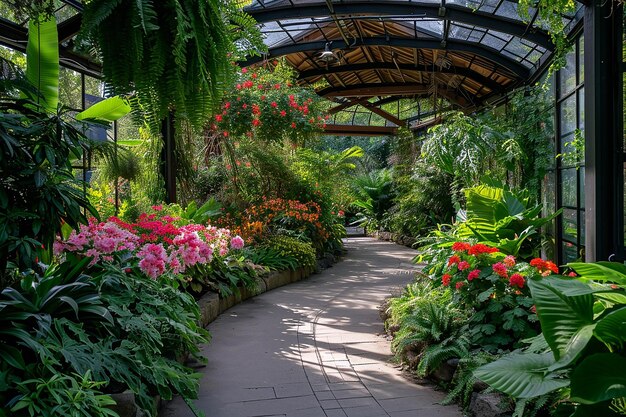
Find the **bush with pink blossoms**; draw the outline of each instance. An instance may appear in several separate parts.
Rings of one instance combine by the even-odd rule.
[[[143,214],[136,223],[127,223],[113,217],[107,222],[99,223],[93,220],[72,233],[66,240],[60,240],[55,243],[55,253],[60,256],[67,252],[93,258],[90,266],[100,262],[115,262],[125,267],[138,267],[144,274],[153,279],[163,277],[173,284],[186,286],[198,279],[204,282],[211,280],[211,264],[229,262],[227,258],[232,251],[244,248],[244,240],[238,236],[232,236],[230,230],[209,226],[194,224],[179,226],[175,224],[175,218],[168,216],[159,217],[155,214]],[[195,287],[196,291],[201,292],[201,288]]]

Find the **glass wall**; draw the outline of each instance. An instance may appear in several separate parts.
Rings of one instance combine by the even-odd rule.
[[[585,206],[584,183],[585,179],[584,142],[584,53],[583,34],[576,38],[573,50],[566,56],[566,66],[556,73],[551,84],[552,92],[555,99],[555,143],[556,157],[544,180],[543,199],[545,214],[549,214],[559,209],[563,210],[562,215],[557,218],[554,224],[547,228],[553,251],[549,256],[557,259],[560,264],[584,258],[585,226]]]

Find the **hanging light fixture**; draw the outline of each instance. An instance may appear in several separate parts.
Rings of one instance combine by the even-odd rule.
[[[320,53],[319,59],[327,63],[335,62],[338,59],[336,55],[332,50],[332,41],[325,43],[325,48],[323,52]]]

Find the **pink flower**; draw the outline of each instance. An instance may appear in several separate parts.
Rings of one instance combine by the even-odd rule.
[[[465,284],[465,282],[461,281],[459,282],[457,282],[455,286],[456,290],[460,290]]]
[[[515,266],[516,262],[515,257],[511,255],[507,255],[504,259],[503,261],[504,265],[510,268],[511,267]]]
[[[472,271],[468,274],[468,281],[471,281],[479,277],[480,273],[480,270],[476,269]]]
[[[237,235],[238,236],[233,237],[231,240],[230,244],[233,249],[237,249],[238,250],[243,248],[244,246],[244,241],[241,237]]]
[[[461,261],[458,265],[458,269],[461,271],[468,269],[470,266],[470,264],[466,261]]]

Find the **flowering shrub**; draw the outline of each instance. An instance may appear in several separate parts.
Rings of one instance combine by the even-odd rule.
[[[279,63],[278,70],[272,71],[264,68],[242,69],[240,79],[236,85],[234,90],[225,100],[222,105],[221,112],[215,115],[214,125],[215,129],[220,131],[224,137],[239,136],[249,136],[269,142],[280,141],[285,137],[293,143],[297,143],[309,135],[321,131],[325,126],[326,116],[322,113],[321,104],[323,100],[311,89],[303,88],[292,83],[290,74],[286,73],[286,69]]]
[[[280,198],[270,199],[265,199],[261,204],[251,206],[237,215],[228,214],[218,221],[223,225],[228,227],[246,239],[261,242],[269,232],[275,232],[279,229],[285,229],[295,233],[302,233],[317,246],[321,246],[331,235],[321,221],[321,208],[316,202],[310,201],[305,203],[295,200],[288,200]]]
[[[178,227],[174,224],[175,218],[168,216],[158,218],[156,214],[147,214],[143,213],[136,223],[127,223],[113,217],[107,222],[98,223],[92,219],[88,225],[81,226],[78,231],[73,231],[67,240],[55,242],[55,253],[59,255],[69,252],[93,258],[90,265],[103,261],[108,262],[118,261],[123,264],[135,265],[150,278],[155,279],[163,275],[172,276],[183,282],[188,281],[190,277],[182,277],[185,273],[189,274],[189,269],[197,266],[210,264],[216,256],[222,258],[228,255],[230,249],[242,249],[245,241],[239,236],[231,236],[230,230],[209,226],[190,224]]]
[[[455,292],[455,298],[460,305],[474,312],[467,325],[473,343],[480,344],[487,350],[516,347],[521,339],[532,336],[538,331],[535,324],[537,320],[526,280],[560,273],[555,263],[537,258],[528,262],[518,262],[514,256],[501,253],[497,248],[482,244],[473,244],[466,242],[455,242],[451,248],[453,253],[447,260],[443,273],[439,278],[441,285],[453,288]]]

